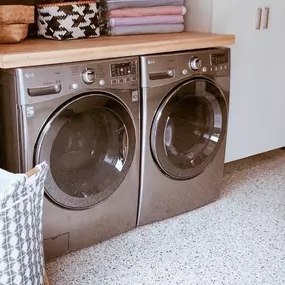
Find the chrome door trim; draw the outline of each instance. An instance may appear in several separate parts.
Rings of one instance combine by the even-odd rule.
[[[190,78],[174,88],[164,99],[156,111],[152,124],[150,134],[150,146],[153,157],[156,163],[162,172],[168,176],[173,179],[180,180],[187,180],[192,178],[198,175],[204,171],[206,167],[210,164],[219,150],[221,145],[226,137],[227,127],[228,114],[227,112],[228,108],[226,99],[224,94],[221,88],[212,80],[207,77],[199,76],[201,77],[194,77]],[[216,151],[212,152],[214,154],[207,156],[211,158],[202,169],[193,175],[175,175],[166,170],[162,164],[158,156],[157,147],[157,129],[164,110],[171,98],[175,96],[180,89],[180,88],[198,80],[202,80],[213,85],[214,87],[218,89],[223,102],[218,105],[220,109],[219,116],[221,116],[221,120],[220,124],[217,124],[219,120],[214,120],[213,131],[214,129],[216,134],[220,128],[220,132],[217,143],[215,147]],[[213,109],[214,107],[214,114],[217,118],[217,108],[213,104],[213,98],[208,98],[208,96],[203,96],[210,104]],[[219,106],[224,105],[224,109]],[[216,100],[215,104],[220,102]],[[165,143],[164,145],[164,151],[165,149]],[[204,164],[202,163],[197,166]],[[209,143],[205,146],[207,147]],[[213,97],[215,96],[211,94]]]
[[[136,144],[136,134],[135,125],[132,117],[126,105],[122,101],[108,93],[104,92],[97,91],[97,92],[88,93],[84,93],[64,103],[54,112],[51,115],[46,122],[39,134],[35,150],[34,160],[36,165],[41,162],[41,155],[43,152],[42,148],[47,135],[54,120],[58,118],[59,114],[69,106],[81,100],[89,97],[104,96],[108,98],[117,102],[125,111],[128,116],[128,120],[129,126],[126,126],[125,121],[120,117],[126,128],[127,132],[127,136],[129,136],[129,132],[133,133],[132,134],[133,143],[130,147],[130,138],[128,141],[128,148],[126,161],[123,168],[127,168],[127,170],[121,170],[124,176],[117,187],[112,190],[110,194],[103,197],[104,195],[97,194],[96,197],[100,197],[92,200],[90,195],[89,197],[90,203],[83,203],[86,205],[82,206],[82,198],[72,197],[62,191],[57,187],[60,193],[60,198],[72,201],[72,202],[66,204],[62,203],[52,195],[48,192],[47,187],[45,192],[50,199],[55,203],[65,208],[75,210],[82,210],[90,208],[106,200],[109,196],[113,194],[122,182],[131,167],[133,159],[135,154]],[[56,185],[56,184],[52,176],[51,171],[49,171],[46,183],[51,180],[51,184]],[[46,156],[50,158],[52,146],[52,141],[48,146],[48,151],[45,150]],[[122,155],[126,154],[126,150],[122,150]],[[75,203],[78,206],[74,206]],[[64,124],[64,122],[59,128]],[[132,128],[130,131],[130,126]],[[120,116],[116,114],[118,117]]]

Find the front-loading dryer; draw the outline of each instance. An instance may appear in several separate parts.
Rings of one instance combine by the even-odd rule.
[[[185,52],[154,55],[141,57],[142,99],[142,148],[140,198],[138,217],[138,225],[142,225],[157,221],[186,212],[214,201],[219,197],[223,174],[225,147],[227,128],[230,81],[230,48],[215,48]]]
[[[94,244],[136,227],[139,185],[140,138],[139,57],[126,58],[69,64],[15,69],[1,72],[1,119],[3,154],[3,168],[15,172],[25,172],[42,161],[47,161],[50,169],[45,185],[44,220],[44,250],[47,259]]]

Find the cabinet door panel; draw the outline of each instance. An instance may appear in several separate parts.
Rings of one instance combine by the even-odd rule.
[[[263,111],[264,100],[260,93],[264,85],[264,79],[265,70],[256,65],[260,58],[265,53],[266,47],[260,46],[259,37],[262,31],[256,29],[258,21],[258,8],[262,8],[262,1],[240,1],[236,0],[228,1],[219,0],[215,2],[213,9],[212,30],[216,33],[232,33],[236,35],[236,43],[232,48],[232,62],[230,107],[226,157],[226,162],[246,157],[260,152],[263,147],[259,144],[264,134],[261,120],[264,120],[264,109]]]
[[[256,70],[260,70],[260,78],[258,84],[258,96],[256,106],[259,110],[258,112],[260,123],[256,131],[254,142],[256,143],[256,153],[259,153],[281,147],[285,145],[285,130],[284,126],[285,118],[285,98],[284,85],[285,79],[284,75],[285,59],[285,53],[284,55],[285,45],[284,29],[285,23],[285,2],[276,0],[270,1],[268,0],[263,3],[264,11],[261,31],[258,33],[257,44],[257,48],[254,65],[256,66]],[[267,14],[266,8],[269,8],[268,28],[266,30]]]

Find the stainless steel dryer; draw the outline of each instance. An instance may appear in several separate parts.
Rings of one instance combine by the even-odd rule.
[[[164,54],[141,57],[142,78],[143,118],[142,131],[142,154],[140,200],[138,219],[138,225],[146,224],[186,212],[209,203],[219,198],[224,166],[224,157],[227,128],[230,82],[230,50],[226,48],[218,48],[178,53]]]
[[[2,86],[1,97],[3,160],[4,168],[16,172],[25,172],[36,164],[46,160],[50,164],[50,169],[45,186],[44,223],[44,246],[46,257],[50,258],[91,245],[136,227],[139,186],[140,132],[139,114],[140,110],[139,87],[139,57],[126,58],[71,64],[16,69],[1,73]]]

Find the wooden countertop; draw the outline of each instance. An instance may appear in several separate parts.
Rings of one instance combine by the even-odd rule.
[[[4,44],[0,45],[0,68],[5,69],[18,67],[42,65],[83,61],[101,59],[138,55],[167,52],[206,48],[210,47],[227,46],[231,45],[235,43],[235,35],[222,35],[203,33],[183,32],[185,33],[167,34],[137,35],[131,36],[115,36],[109,37],[103,36],[98,38],[66,41],[57,41],[41,39],[30,39],[18,44]]]

